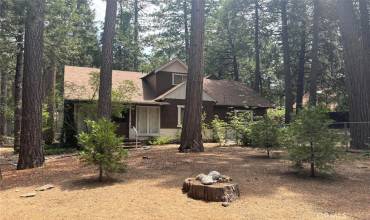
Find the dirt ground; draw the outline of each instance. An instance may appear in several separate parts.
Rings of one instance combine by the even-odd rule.
[[[136,219],[264,219],[370,219],[370,159],[361,159],[342,162],[337,165],[337,173],[334,177],[309,178],[293,174],[288,161],[283,159],[266,159],[263,152],[248,148],[207,146],[204,154],[178,154],[175,146],[169,146],[154,147],[149,150],[130,150],[128,162],[128,172],[117,175],[116,180],[100,184],[95,181],[96,171],[93,167],[85,166],[74,156],[63,157],[57,156],[49,157],[44,167],[30,170],[18,171],[11,165],[3,165],[3,178],[0,194],[0,219]],[[225,208],[219,203],[208,203],[191,199],[180,191],[185,178],[194,176],[200,173],[206,173],[212,170],[217,170],[232,177],[240,186],[241,198]],[[31,198],[19,198],[22,194],[34,191],[35,188],[49,183],[54,184],[56,188],[42,192]],[[5,149],[0,149],[5,156]],[[143,160],[143,155],[150,158]]]

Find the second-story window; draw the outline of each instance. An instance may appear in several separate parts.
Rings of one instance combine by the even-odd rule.
[[[178,73],[173,73],[172,76],[172,85],[177,85],[183,82],[187,79],[187,75]]]

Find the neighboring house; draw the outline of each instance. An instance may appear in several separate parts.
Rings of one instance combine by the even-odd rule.
[[[118,125],[118,133],[133,140],[136,136],[136,130],[140,139],[145,139],[154,136],[175,136],[180,134],[184,111],[186,87],[186,81],[188,69],[186,65],[178,59],[175,59],[148,74],[143,74],[138,72],[118,71],[113,70],[113,88],[117,88],[121,82],[128,80],[132,81],[137,90],[128,103],[128,110],[124,112],[120,118],[112,118]],[[260,115],[265,113],[267,108],[273,107],[272,103],[258,94],[250,88],[240,82],[223,80],[216,80],[204,78],[203,91],[203,107],[206,117],[205,121],[209,123],[217,115],[223,119],[227,119],[227,113],[231,111],[250,111],[256,114]],[[83,112],[84,103],[95,102],[98,96],[94,90],[89,84],[92,72],[99,72],[99,69],[80,67],[66,66],[64,76],[65,124],[79,131],[84,129],[84,121],[86,117]],[[68,138],[68,133],[64,136]]]

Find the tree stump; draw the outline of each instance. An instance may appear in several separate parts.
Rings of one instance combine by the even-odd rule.
[[[194,178],[186,178],[183,184],[183,192],[188,194],[187,195],[191,198],[199,200],[209,201],[216,202],[231,202],[240,197],[240,193],[238,184],[234,183],[228,182],[215,183],[211,185],[204,185],[199,181]]]

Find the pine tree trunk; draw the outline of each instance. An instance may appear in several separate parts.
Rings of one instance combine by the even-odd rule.
[[[306,27],[305,16],[304,16],[302,24],[302,30],[300,38],[301,38],[301,43],[300,47],[299,58],[297,83],[297,87],[296,106],[296,112],[298,113],[303,107],[304,86],[305,76],[305,69],[306,49]]]
[[[7,121],[6,117],[7,99],[7,90],[8,74],[6,70],[4,70],[0,73],[1,75],[0,94],[0,139],[1,141],[2,137],[7,135]]]
[[[17,169],[24,169],[42,166],[44,162],[44,156],[41,142],[42,136],[42,67],[43,45],[44,12],[45,0],[34,0],[28,2],[25,35],[24,66],[23,92],[22,97],[22,106],[21,141],[19,157]]]
[[[45,143],[49,145],[53,143],[54,141],[55,134],[54,125],[55,105],[55,96],[56,76],[56,68],[57,70],[56,64],[54,60],[52,60],[49,68],[47,68],[46,76],[46,80],[45,81],[47,85],[46,88],[45,95],[47,106],[48,117],[47,122],[47,128],[44,133],[44,137]]]
[[[230,31],[231,25],[231,21],[230,14],[229,12],[228,17],[227,32],[229,47],[230,45],[231,56],[232,54],[233,71],[234,79],[235,81],[239,81],[239,71],[237,58],[235,45],[235,41],[231,29]]]
[[[113,51],[112,53],[113,47],[113,40],[115,32],[115,24],[117,8],[117,0],[107,0],[106,7],[106,13],[105,17],[104,30],[102,42],[103,42],[102,49],[102,64],[100,72],[99,100],[98,101],[98,117],[103,118],[110,119],[111,115],[112,107],[111,101],[112,81],[112,73]]]
[[[260,62],[260,52],[259,33],[259,9],[259,4],[258,0],[255,0],[255,20],[254,18],[255,24],[254,30],[255,32],[254,38],[255,54],[255,69],[254,86],[254,90],[259,93],[261,92],[261,81]]]
[[[139,24],[138,19],[139,13],[138,0],[134,0],[134,43],[135,47],[134,56],[134,70],[137,71],[138,71],[139,67],[139,31]]]
[[[188,7],[187,0],[183,0],[183,4],[184,16],[184,27],[185,35],[184,33],[185,43],[185,48],[186,64],[189,65],[189,52],[190,54],[189,35],[188,18]]]
[[[179,148],[179,152],[204,152],[201,128],[202,102],[203,84],[204,60],[204,37],[205,15],[204,17],[205,9],[205,0],[192,0],[191,32],[190,59],[189,73],[186,85],[186,100],[184,118],[181,136],[181,144]]]
[[[319,59],[319,53],[318,55],[319,49],[319,23],[320,17],[319,0],[314,0],[313,31],[312,55],[312,62],[311,66],[310,83],[309,92],[310,96],[309,97],[309,102],[310,106],[316,106],[317,102],[317,81],[320,69],[319,64],[320,66]]]
[[[312,142],[310,142],[310,148],[311,154],[310,163],[311,173],[311,177],[315,177],[316,176],[315,173],[315,159],[314,150],[314,146]]]
[[[338,12],[343,45],[346,77],[346,85],[349,96],[349,116],[351,122],[358,122],[350,124],[351,144],[351,148],[365,148],[370,136],[370,128],[369,123],[363,123],[370,121],[370,105],[369,86],[366,81],[367,75],[367,60],[363,60],[367,53],[362,46],[361,35],[360,28],[356,19],[353,2],[345,0],[338,0]]]
[[[293,104],[292,83],[292,79],[290,67],[290,55],[289,46],[288,35],[287,14],[287,6],[288,0],[283,0],[281,1],[282,25],[282,33],[283,55],[284,64],[285,86],[285,121],[286,123],[290,123],[291,119],[291,115],[293,110]]]
[[[22,92],[23,70],[23,30],[20,30],[18,33],[16,41],[17,41],[16,68],[14,86],[14,152],[18,154],[20,147],[20,137],[21,129],[22,107]]]

